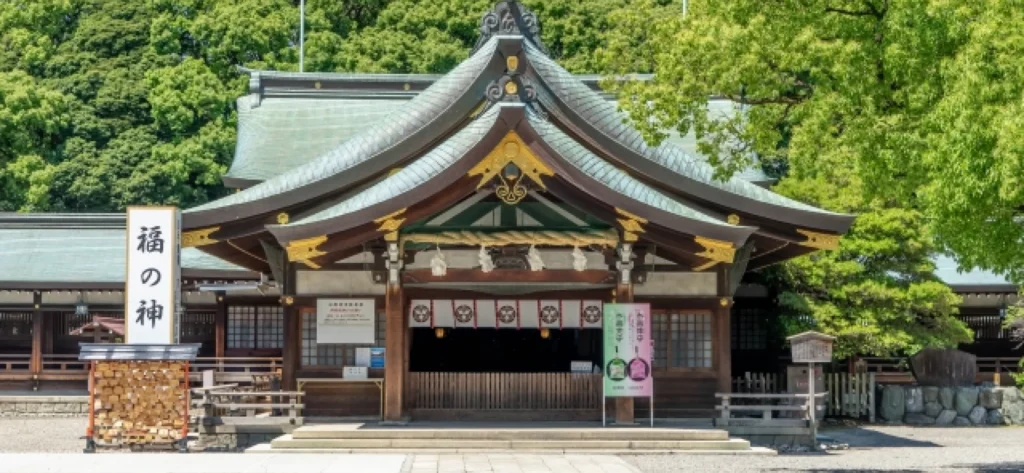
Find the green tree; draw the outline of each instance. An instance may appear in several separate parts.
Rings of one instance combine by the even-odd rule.
[[[791,0],[767,3],[757,0],[692,0],[688,16],[648,0],[615,12],[618,29],[599,54],[604,72],[622,74],[649,67],[657,76],[649,83],[632,82],[620,86],[624,107],[653,142],[663,138],[662,129],[694,130],[722,177],[748,165],[752,153],[770,163],[777,160],[792,168],[808,167],[823,159],[857,169],[867,194],[925,213],[939,248],[954,251],[966,266],[977,265],[1007,273],[1015,280],[1024,283],[1024,215],[1024,138],[1024,66],[1024,9],[1014,0],[963,2],[948,0]],[[747,115],[724,121],[708,116],[705,106],[708,95],[720,95],[750,106]]]
[[[972,333],[956,316],[961,298],[934,276],[935,266],[931,259],[935,248],[922,212],[906,208],[890,207],[877,200],[868,201],[862,198],[860,179],[848,168],[833,165],[831,170],[787,178],[776,187],[777,191],[794,198],[837,211],[860,214],[836,251],[818,252],[766,270],[766,279],[776,294],[782,322],[790,334],[813,328],[836,336],[835,355],[838,359],[858,355],[893,356],[910,354],[928,346],[951,347],[972,341]]]

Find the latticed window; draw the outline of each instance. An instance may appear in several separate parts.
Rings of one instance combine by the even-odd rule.
[[[228,307],[227,344],[228,349],[279,349],[283,347],[284,341],[284,319],[283,308],[279,306],[241,306],[233,305]]]
[[[355,365],[355,349],[361,347],[384,346],[385,340],[385,325],[386,319],[384,311],[378,311],[376,315],[376,340],[374,344],[317,344],[317,319],[315,311],[309,310],[302,313],[301,365],[305,367],[338,368]]]
[[[30,337],[32,332],[33,322],[33,312],[0,312],[0,336],[18,338]]]
[[[732,348],[736,350],[763,350],[767,348],[767,336],[766,310],[758,308],[744,308],[742,309],[735,309],[732,315],[731,328]]]
[[[652,322],[652,335],[655,343],[653,364],[655,369],[704,368],[711,368],[713,361],[713,337],[712,314],[704,312],[678,311],[655,311]]]
[[[187,311],[182,315],[181,330],[181,336],[193,338],[213,338],[215,333],[215,323],[216,313],[213,311]]]

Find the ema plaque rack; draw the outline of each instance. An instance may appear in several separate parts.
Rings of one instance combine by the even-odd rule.
[[[97,447],[106,448],[127,447],[137,449],[160,446],[176,447],[182,452],[187,451],[189,404],[189,376],[190,362],[195,361],[200,344],[165,345],[161,344],[100,344],[82,343],[79,360],[90,362],[89,386],[89,422],[86,434],[86,453],[94,453]]]

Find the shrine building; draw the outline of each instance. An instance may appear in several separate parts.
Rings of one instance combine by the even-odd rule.
[[[676,136],[650,147],[592,77],[571,75],[549,56],[539,34],[540,20],[516,1],[502,1],[482,18],[480,38],[467,59],[444,76],[249,71],[249,94],[238,98],[238,143],[225,183],[237,193],[182,212],[183,341],[203,341],[203,357],[277,357],[284,389],[304,388],[309,416],[382,415],[384,419],[601,419],[601,305],[612,302],[646,302],[653,307],[655,417],[710,416],[717,392],[730,391],[735,337],[730,315],[743,274],[815,251],[834,249],[855,218],[830,212],[774,194],[748,173],[723,181],[713,179],[714,169],[694,151],[693,138]],[[106,262],[92,257],[86,274],[65,274],[60,281],[0,281],[0,304],[32,328],[30,363],[35,375],[61,381],[58,353],[81,337],[116,337],[117,319],[123,317],[123,255]],[[10,216],[0,231],[19,231],[24,256],[46,253],[40,242],[64,231],[70,245],[123,248],[123,216]],[[331,343],[317,312],[345,303],[369,304],[375,320],[359,343]],[[370,366],[368,377],[382,384],[316,381],[342,379],[343,368],[357,364],[357,348],[384,347],[384,368]],[[607,406],[621,422],[648,415],[648,400],[619,399]],[[708,106],[731,110],[732,103],[713,100]]]

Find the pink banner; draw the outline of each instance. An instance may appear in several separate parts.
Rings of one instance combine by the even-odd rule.
[[[651,374],[653,343],[651,335],[650,304],[604,304],[604,311],[604,392],[607,397],[648,397],[653,395],[653,382]]]

